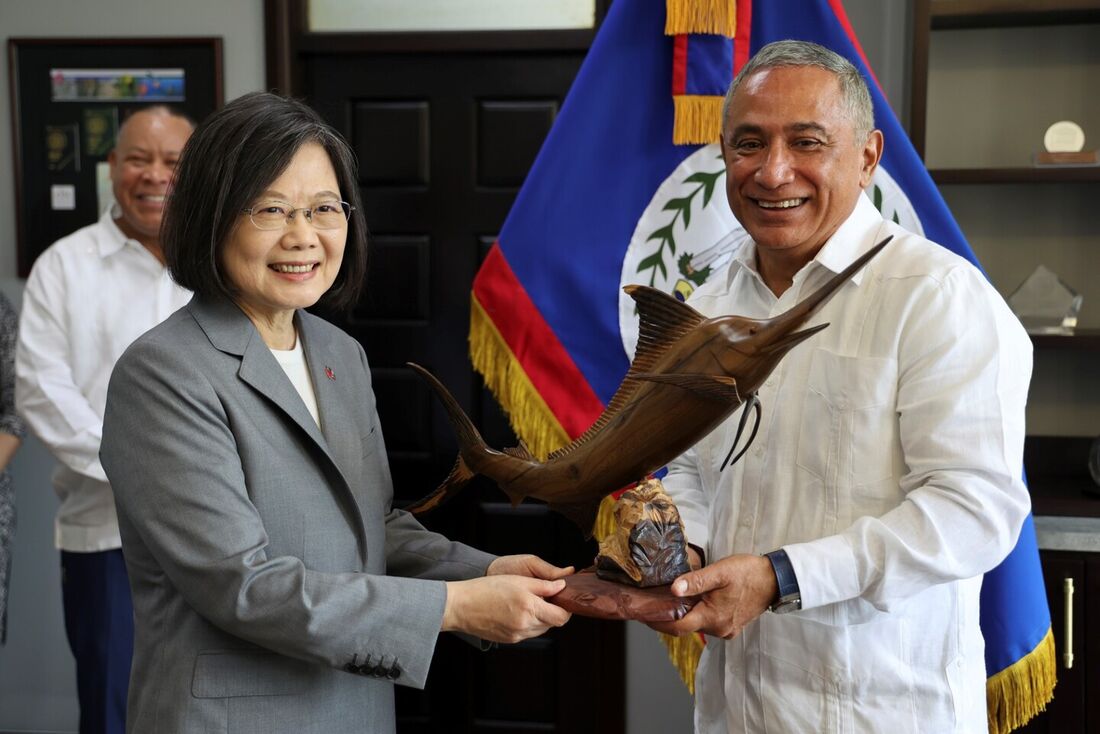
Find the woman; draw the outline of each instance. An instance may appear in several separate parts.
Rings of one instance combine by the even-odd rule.
[[[11,565],[11,551],[16,525],[16,510],[14,488],[7,470],[13,456],[21,444],[25,431],[24,424],[15,411],[14,398],[14,358],[18,320],[14,310],[6,297],[0,294],[0,645],[6,641],[7,621],[7,602]]]
[[[518,641],[565,623],[569,615],[543,599],[561,590],[567,572],[532,556],[494,557],[428,532],[409,514],[392,508],[392,488],[365,353],[347,334],[302,310],[322,300],[337,308],[354,304],[363,281],[366,240],[352,152],[307,106],[274,95],[257,92],[228,104],[196,129],[182,156],[161,235],[170,273],[196,295],[190,304],[135,342],[115,367],[108,394],[101,458],[114,490],[137,620],[127,730],[137,732],[393,732],[393,684],[423,687],[438,632],[454,630],[492,641]]]

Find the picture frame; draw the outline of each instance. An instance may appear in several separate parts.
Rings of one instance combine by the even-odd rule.
[[[198,122],[224,104],[222,46],[221,37],[131,37],[123,38],[10,38],[8,42],[18,271],[25,278],[38,255],[58,239],[96,221],[110,201],[110,182],[107,161],[118,128],[133,111],[152,104],[165,104]]]

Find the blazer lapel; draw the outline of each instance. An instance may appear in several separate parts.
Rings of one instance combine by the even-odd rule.
[[[242,362],[237,375],[246,383],[267,398],[294,421],[324,453],[337,468],[347,485],[347,476],[343,469],[344,465],[333,456],[324,435],[290,381],[249,319],[235,304],[226,300],[202,299],[194,297],[188,307],[214,346],[221,351],[239,356]]]
[[[350,406],[358,405],[361,397],[357,397],[349,392],[354,382],[349,375],[340,376],[339,372],[346,366],[336,352],[336,347],[327,330],[315,328],[315,317],[307,313],[300,312],[297,322],[309,373],[313,383],[320,416],[322,435],[329,452],[346,477],[357,476],[351,470],[362,461],[362,438],[359,434],[361,429]]]

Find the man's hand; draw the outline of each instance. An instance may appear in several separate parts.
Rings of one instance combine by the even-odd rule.
[[[693,571],[698,570],[704,566],[703,558],[701,552],[694,546],[688,545],[686,549],[690,569]]]
[[[760,556],[744,554],[727,557],[708,566],[680,576],[671,586],[672,593],[678,597],[701,595],[701,599],[685,617],[673,623],[653,623],[651,627],[665,633],[677,635],[696,631],[730,640],[739,634],[747,624],[761,615],[776,598],[779,588],[769,559]]]

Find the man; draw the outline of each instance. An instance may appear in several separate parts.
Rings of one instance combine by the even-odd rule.
[[[831,326],[789,352],[759,392],[764,410],[753,447],[738,464],[719,471],[741,416],[735,416],[674,463],[664,483],[681,511],[689,542],[704,549],[710,564],[673,582],[674,594],[704,594],[690,614],[661,630],[679,633],[700,630],[709,636],[696,676],[696,727],[698,732],[986,732],[985,673],[978,610],[981,577],[1011,552],[1030,505],[1021,477],[1025,403],[1031,368],[1031,342],[999,296],[975,268],[949,251],[884,219],[864,194],[884,148],[865,82],[849,61],[815,44],[786,41],[765,46],[745,67],[728,90],[722,139],[729,205],[752,239],[735,253],[729,271],[697,290],[690,303],[707,316],[732,313],[761,318],[781,313],[888,235],[891,244],[840,289],[814,322]]]
[[[132,609],[112,493],[98,458],[108,380],[116,360],[135,338],[188,302],[190,293],[169,280],[159,242],[159,228],[174,168],[192,129],[192,122],[164,107],[151,107],[132,114],[120,128],[116,145],[108,157],[115,205],[94,223],[53,244],[36,260],[25,289],[16,360],[16,405],[33,431],[60,462],[53,479],[61,504],[55,521],[55,542],[61,553],[63,601],[67,636],[76,661],[81,733],[123,732],[133,636]]]

